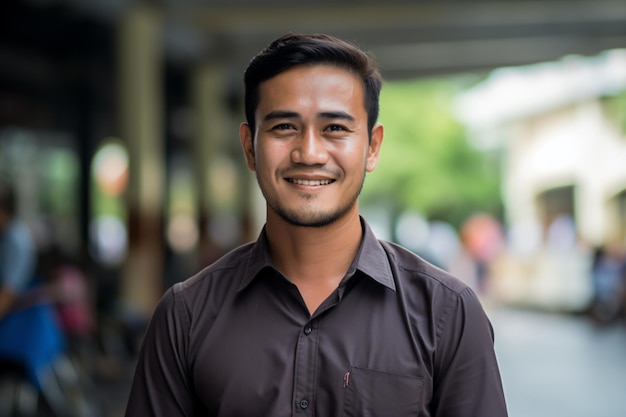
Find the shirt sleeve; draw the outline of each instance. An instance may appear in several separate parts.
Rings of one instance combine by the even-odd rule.
[[[451,298],[448,309],[439,323],[440,336],[435,359],[435,370],[433,400],[433,417],[507,417],[507,412],[502,384],[495,354],[493,329],[479,301],[473,291],[468,288],[459,294],[450,294]]]
[[[188,339],[189,319],[182,302],[171,287],[165,294],[157,306],[151,319],[142,343],[126,409],[125,417],[165,417],[194,416],[197,412],[197,400],[190,382],[186,354]]]

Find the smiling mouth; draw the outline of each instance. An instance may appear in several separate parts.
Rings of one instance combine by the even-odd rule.
[[[335,181],[333,180],[328,179],[320,180],[311,180],[301,179],[287,178],[287,181],[294,184],[308,186],[318,186],[327,185]]]

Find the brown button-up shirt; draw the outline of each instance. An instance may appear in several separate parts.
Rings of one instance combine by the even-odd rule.
[[[126,412],[126,417],[229,416],[303,416],[336,417],[360,416],[402,417],[407,416],[502,417],[507,415],[499,372],[493,348],[493,335],[491,325],[474,293],[460,281],[399,246],[378,240],[363,220],[363,240],[357,257],[334,293],[311,316],[296,287],[273,267],[264,231],[257,241],[236,249],[195,276],[170,288],[159,303],[144,339]]]

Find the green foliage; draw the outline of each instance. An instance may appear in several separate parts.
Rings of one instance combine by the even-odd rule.
[[[500,206],[499,187],[499,170],[497,162],[493,156],[482,153],[472,148],[468,142],[463,127],[455,118],[453,112],[453,99],[459,88],[455,79],[429,79],[425,80],[394,82],[386,83],[381,95],[381,110],[380,121],[386,128],[378,168],[368,175],[361,197],[361,206],[384,203],[396,213],[411,209],[421,213],[431,220],[443,220],[457,226],[474,211],[481,211],[498,215]]]

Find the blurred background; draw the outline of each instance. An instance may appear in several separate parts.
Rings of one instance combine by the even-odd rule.
[[[25,375],[10,359],[0,358],[0,415],[122,416],[139,342],[154,306],[166,288],[188,277],[230,249],[256,238],[265,218],[265,204],[239,150],[238,125],[243,119],[243,72],[249,59],[277,36],[289,31],[329,33],[350,40],[375,53],[386,81],[381,98],[381,117],[386,134],[379,167],[366,180],[359,207],[380,238],[396,241],[466,281],[478,292],[494,325],[503,381],[511,416],[617,417],[626,415],[626,143],[626,4],[623,0],[473,1],[389,1],[115,0],[13,0],[0,5],[0,181],[17,190],[17,215],[32,234],[38,254],[36,280],[52,286],[63,296],[53,300],[61,345],[46,364],[50,377]],[[18,330],[10,338],[26,337]]]

